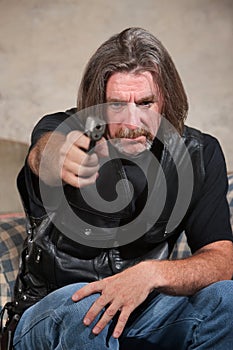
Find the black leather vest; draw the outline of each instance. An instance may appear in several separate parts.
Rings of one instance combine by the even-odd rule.
[[[57,211],[38,219],[30,217],[28,208],[26,206],[28,236],[25,242],[21,257],[20,268],[15,287],[14,300],[17,312],[21,312],[55,289],[71,283],[95,281],[119,272],[128,267],[148,259],[167,259],[179,234],[185,229],[185,221],[193,207],[198,199],[204,179],[203,144],[203,137],[201,132],[185,126],[182,138],[170,131],[161,139],[156,141],[152,147],[152,153],[155,155],[160,146],[161,151],[157,157],[158,162],[151,168],[151,162],[147,163],[146,178],[149,184],[145,186],[146,191],[141,191],[139,197],[122,209],[109,214],[103,213],[97,209],[90,208],[82,198],[79,190],[66,185],[65,190],[66,198],[73,210],[66,210],[61,204]],[[127,180],[127,173],[121,159],[115,159],[108,164],[106,172],[99,176],[99,187],[106,198],[112,193],[117,182],[122,179]],[[75,241],[69,237],[73,237],[75,224],[72,212],[81,217],[82,223],[76,229],[79,238]],[[131,189],[125,180],[124,185],[124,195],[130,197]],[[25,207],[26,189],[22,183],[21,191]],[[106,242],[107,234],[113,230],[114,232]],[[143,204],[137,213],[137,208],[141,200]],[[98,234],[100,238],[97,244],[95,238]],[[57,219],[59,230],[54,224]],[[143,211],[145,206],[147,202],[147,210]],[[160,206],[160,212],[155,211]]]

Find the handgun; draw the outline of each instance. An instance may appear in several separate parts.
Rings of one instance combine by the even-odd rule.
[[[104,121],[98,117],[88,116],[86,120],[85,127],[85,135],[86,135],[90,138],[90,142],[88,150],[88,152],[92,150],[95,146],[96,142],[101,139],[104,134],[106,125]]]

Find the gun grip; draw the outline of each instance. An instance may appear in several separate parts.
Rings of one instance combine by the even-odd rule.
[[[96,144],[96,140],[90,139],[89,147],[88,148],[87,152],[90,153],[94,152],[94,148]]]

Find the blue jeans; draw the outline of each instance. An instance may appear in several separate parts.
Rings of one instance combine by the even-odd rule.
[[[91,331],[95,322],[89,328],[83,325],[82,320],[85,314],[98,295],[93,295],[75,303],[71,299],[72,294],[84,284],[80,283],[69,285],[51,293],[24,313],[16,329],[14,340],[14,350],[45,350],[49,349],[64,350],[103,350],[107,349],[116,350],[163,350],[167,349],[174,350],[196,349],[201,350],[233,350],[233,281],[223,281],[211,285],[190,297],[178,297],[161,294],[152,295],[142,304],[132,314],[122,335],[118,341],[111,336],[114,325],[114,320],[97,336],[93,335]]]

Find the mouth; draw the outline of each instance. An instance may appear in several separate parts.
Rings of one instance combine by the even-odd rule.
[[[146,140],[147,140],[145,136],[137,136],[139,137],[131,138],[119,138],[124,142],[122,143],[136,144],[141,143],[139,144],[144,144],[144,145],[146,144]]]
[[[152,141],[148,140],[145,136],[137,136],[139,137],[131,138],[123,138],[123,137],[116,139],[112,139],[112,141],[114,145],[118,150],[121,153],[133,156],[134,155],[135,156],[145,151],[149,151],[152,145]]]

